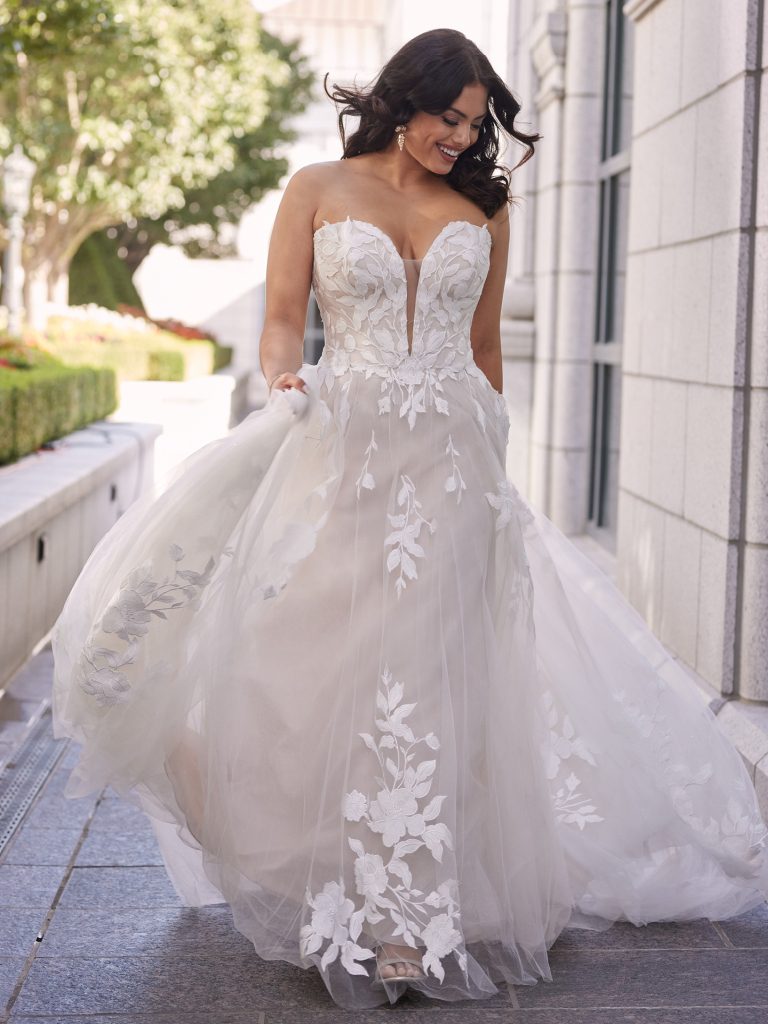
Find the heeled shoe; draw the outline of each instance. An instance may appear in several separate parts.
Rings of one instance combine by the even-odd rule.
[[[422,981],[425,977],[421,960],[403,955],[395,956],[382,956],[377,953],[376,966],[373,984],[376,987],[383,987],[385,991],[390,990],[399,996],[409,984]],[[394,966],[400,964],[404,964],[418,969],[418,974],[386,977],[382,976],[381,969],[388,966]]]

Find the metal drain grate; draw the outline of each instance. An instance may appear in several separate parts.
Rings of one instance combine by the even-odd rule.
[[[52,714],[49,706],[43,713],[15,755],[0,774],[0,856],[22,822],[26,813],[70,742],[65,739],[54,739],[52,732]]]

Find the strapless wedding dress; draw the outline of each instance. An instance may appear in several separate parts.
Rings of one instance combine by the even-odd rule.
[[[488,271],[491,241],[487,227],[456,220],[443,228],[422,260],[404,261],[387,235],[367,222],[351,219],[324,224],[315,234],[314,287],[325,325],[326,346],[318,365],[300,368],[309,394],[274,393],[266,407],[186,461],[164,493],[144,498],[99,542],[54,628],[56,731],[82,743],[81,758],[68,783],[71,796],[110,784],[152,816],[170,875],[185,903],[228,902],[237,925],[262,957],[318,968],[334,1000],[347,1007],[366,1007],[390,998],[375,982],[375,952],[382,941],[412,946],[426,975],[415,986],[437,999],[483,998],[503,980],[524,984],[551,978],[547,951],[565,925],[602,929],[617,920],[642,922],[730,917],[760,904],[768,893],[768,846],[753,787],[739,756],[684,673],[621,594],[546,517],[526,502],[506,476],[507,406],[473,361],[469,327]]]

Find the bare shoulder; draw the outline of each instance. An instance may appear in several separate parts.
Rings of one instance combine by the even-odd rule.
[[[510,208],[508,203],[503,203],[499,208],[487,222],[490,233],[494,244],[508,241],[510,230]]]
[[[305,165],[294,172],[287,183],[286,190],[290,188],[294,192],[311,194],[316,192],[317,188],[329,183],[337,176],[344,161],[339,160],[335,161],[326,161]]]

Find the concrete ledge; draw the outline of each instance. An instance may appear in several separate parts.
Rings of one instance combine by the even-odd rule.
[[[12,465],[0,467],[0,553],[89,493],[124,467],[131,466],[137,474],[136,491],[127,502],[123,498],[119,504],[121,512],[152,483],[152,466],[151,445],[163,429],[157,424],[98,421],[53,443],[53,450],[42,450],[25,457]],[[147,449],[151,450],[147,467]]]
[[[153,483],[153,445],[162,428],[155,424],[100,421],[55,442],[51,450],[41,450],[12,465],[0,468],[0,686],[8,680],[52,627],[79,572],[95,546],[126,509]]]

